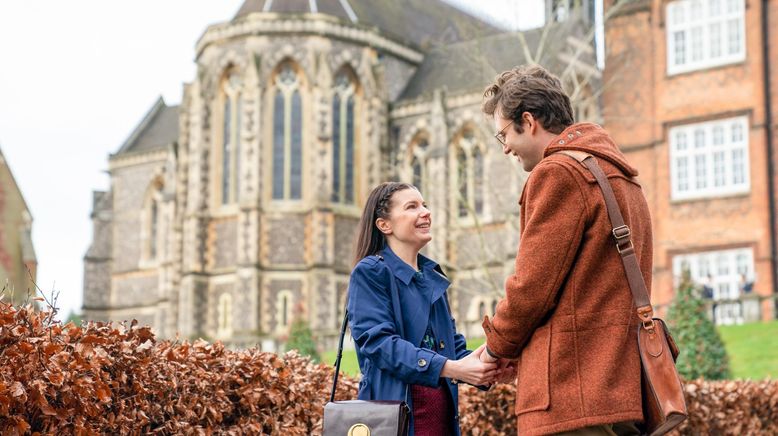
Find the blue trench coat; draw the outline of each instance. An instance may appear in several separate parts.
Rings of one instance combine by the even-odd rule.
[[[361,260],[352,271],[348,294],[348,317],[362,376],[359,386],[358,400],[405,400],[413,411],[413,405],[406,385],[413,384],[435,387],[439,385],[440,373],[447,359],[458,360],[472,352],[466,349],[465,337],[456,332],[455,322],[449,310],[446,291],[450,282],[436,270],[438,264],[422,255],[418,256],[418,265],[424,277],[417,276],[413,268],[398,257],[387,246],[380,255],[369,256]],[[444,379],[453,400],[453,427],[459,436],[458,386],[449,379]],[[438,342],[439,353],[419,347],[429,321]],[[413,420],[410,434],[413,435]]]

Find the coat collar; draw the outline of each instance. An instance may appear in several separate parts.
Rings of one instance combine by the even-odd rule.
[[[437,270],[439,268],[437,263],[423,255],[419,254],[417,260],[420,269],[427,279],[431,281],[431,293],[425,295],[424,299],[429,299],[429,303],[432,304],[444,295],[450,283],[447,277]],[[393,274],[403,283],[408,286],[416,273],[413,268],[401,259],[386,245],[382,251],[382,257]]]
[[[394,275],[406,285],[408,285],[416,272],[411,266],[397,256],[387,244],[382,251],[382,254],[387,265],[392,271]],[[434,261],[419,253],[417,260],[418,265],[421,271],[432,273],[438,264]],[[434,272],[435,276],[440,273]]]

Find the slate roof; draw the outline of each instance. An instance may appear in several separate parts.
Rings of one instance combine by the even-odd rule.
[[[370,26],[377,27],[381,33],[393,39],[421,49],[426,49],[438,45],[451,43],[502,32],[502,30],[447,3],[440,0],[246,0],[237,13],[234,19],[238,19],[255,12],[270,12],[292,14],[311,13],[315,12],[328,14],[349,22]]]
[[[160,96],[156,102],[123,144],[115,155],[123,154],[133,152],[151,151],[165,148],[172,143],[177,142],[179,133],[179,106],[167,106]]]
[[[444,88],[451,92],[477,90],[483,88],[494,79],[497,74],[512,67],[529,63],[517,32],[506,32],[499,34],[439,47],[429,51],[397,101],[407,100],[429,95],[436,89]],[[568,45],[568,36],[582,37],[582,29],[586,28],[578,22],[572,20],[556,24],[549,29],[543,42],[543,54],[537,62],[559,76],[567,63],[559,59],[559,54],[564,52]],[[522,32],[533,57],[543,37],[543,27]],[[594,61],[593,55],[585,55],[580,58],[593,65]]]

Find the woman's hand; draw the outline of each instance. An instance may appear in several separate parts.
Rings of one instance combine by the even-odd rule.
[[[480,361],[481,354],[485,349],[485,345],[482,345],[472,353],[459,360],[449,360],[445,363],[441,372],[442,377],[455,379],[461,381],[477,386],[491,384],[497,377],[500,374],[497,363],[485,363]]]

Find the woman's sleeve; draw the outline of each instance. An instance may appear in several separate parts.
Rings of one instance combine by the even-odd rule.
[[[352,272],[349,287],[348,311],[352,337],[364,356],[380,369],[388,372],[407,383],[431,386],[438,386],[441,371],[447,359],[443,356],[429,350],[420,348],[405,340],[399,336],[392,307],[391,290],[389,280],[393,280],[391,273],[376,261],[369,259],[358,264]]]
[[[458,332],[456,328],[456,324],[450,309],[450,305],[448,303],[447,295],[444,295],[450,319],[451,319],[451,324],[454,334],[455,350],[456,360],[459,360],[467,356],[473,352],[472,350],[468,350],[467,347],[466,338],[462,334]],[[485,391],[489,390],[491,387],[491,385],[472,385],[480,390]]]

